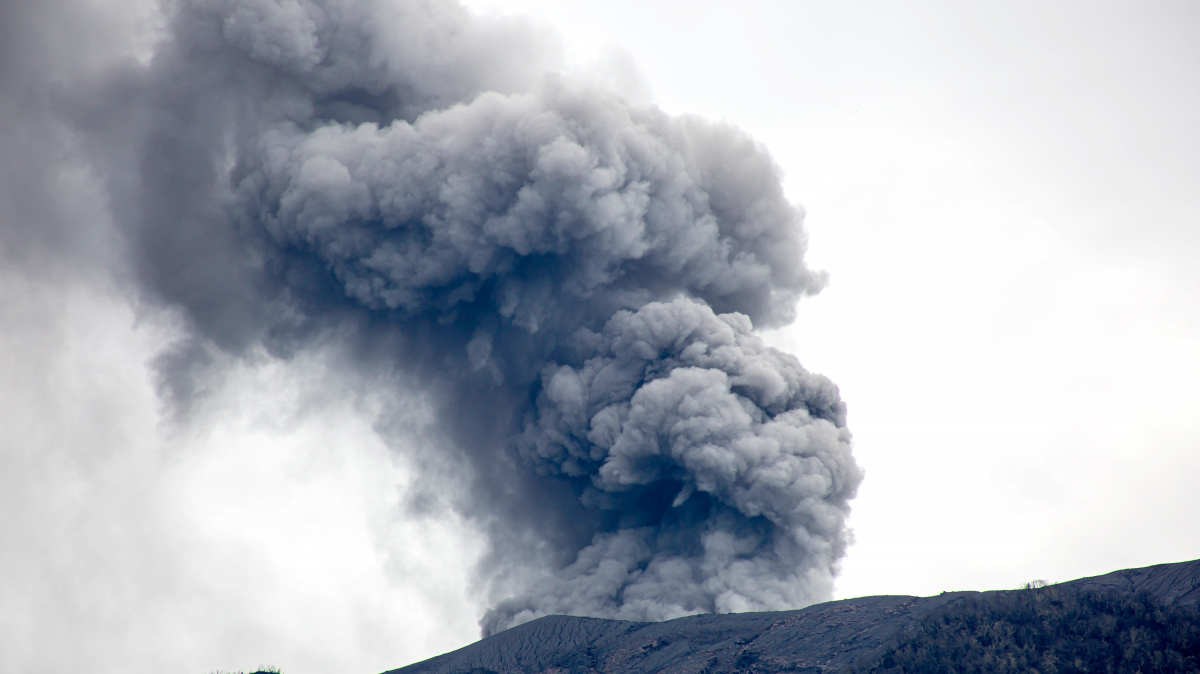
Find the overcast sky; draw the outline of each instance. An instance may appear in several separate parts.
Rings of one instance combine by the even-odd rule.
[[[784,170],[787,194],[807,210],[811,264],[831,273],[827,290],[801,303],[798,322],[768,338],[841,385],[858,458],[867,474],[850,518],[857,542],[844,561],[837,597],[1013,587],[1036,578],[1065,580],[1115,569],[1200,558],[1200,215],[1200,8],[1188,2],[843,3],[470,0],[474,10],[527,15],[559,34],[566,68],[639,100],[738,125],[763,142]],[[179,331],[171,313],[136,304],[117,279],[10,267],[0,282],[0,508],[0,670],[206,671],[274,664],[289,672],[372,672],[409,663],[472,641],[484,602],[472,591],[469,570],[480,549],[470,529],[449,515],[417,517],[402,505],[414,475],[390,445],[421,438],[422,402],[341,376],[337,363],[317,353],[293,362],[240,363],[213,383],[208,406],[184,427],[161,417],[151,360]]]
[[[1200,556],[1200,357],[1200,46],[1200,9],[1188,3],[873,3],[719,2],[658,3],[477,0],[474,7],[538,15],[562,33],[569,60],[599,59],[639,76],[611,77],[674,113],[692,113],[740,124],[765,144],[785,170],[788,194],[807,209],[812,263],[831,272],[831,285],[819,296],[801,303],[800,320],[771,339],[838,383],[849,406],[856,454],[868,473],[851,517],[857,540],[844,565],[837,596],[1011,587],[1036,577],[1055,580]]]

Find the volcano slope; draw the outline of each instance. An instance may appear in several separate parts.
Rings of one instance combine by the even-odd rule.
[[[946,592],[934,597],[874,596],[823,603],[792,611],[696,615],[663,622],[635,622],[567,616],[547,616],[515,627],[462,648],[385,674],[579,674],[622,673],[719,674],[737,672],[764,674],[791,672],[836,673],[857,662],[863,662],[882,652],[894,637],[939,609],[997,592]],[[1200,609],[1200,560],[1120,571],[1058,584],[1060,591],[1144,594],[1165,605]]]

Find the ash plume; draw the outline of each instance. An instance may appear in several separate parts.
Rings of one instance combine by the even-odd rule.
[[[825,276],[805,267],[802,212],[784,198],[777,169],[763,148],[736,128],[628,104],[615,95],[545,72],[555,53],[548,40],[520,23],[473,17],[452,1],[182,0],[169,4],[167,28],[147,64],[126,64],[65,99],[91,165],[104,179],[131,273],[144,297],[184,311],[192,340],[160,361],[165,396],[184,409],[207,348],[242,354],[261,345],[280,357],[331,339],[361,353],[362,366],[393,370],[422,383],[437,400],[442,465],[457,465],[462,484],[443,484],[444,499],[487,531],[490,550],[480,570],[498,600],[482,621],[485,635],[550,612],[649,620],[700,612],[783,609],[830,598],[833,568],[847,546],[845,518],[862,475],[851,454],[845,411],[834,384],[760,341],[752,329],[790,323],[798,298],[821,290]]]

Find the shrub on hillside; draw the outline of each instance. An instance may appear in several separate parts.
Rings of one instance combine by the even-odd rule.
[[[1022,590],[992,593],[966,598],[933,613],[889,642],[881,655],[846,668],[847,674],[1098,674],[1174,674],[1200,672],[1200,610],[1167,606],[1148,596],[1113,593],[1082,593],[1040,583],[1030,583]]]

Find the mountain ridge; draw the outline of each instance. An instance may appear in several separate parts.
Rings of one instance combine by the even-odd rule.
[[[889,639],[936,610],[967,597],[980,597],[1005,590],[945,592],[935,596],[882,595],[832,601],[790,611],[693,615],[662,622],[637,622],[569,616],[546,616],[510,629],[451,652],[383,674],[587,674],[628,673],[715,674],[738,671],[831,673],[881,651]],[[1200,606],[1200,559],[1185,562],[1119,570],[1106,574],[1058,583],[1055,587],[1076,591],[1102,591],[1146,594],[1167,605]]]

